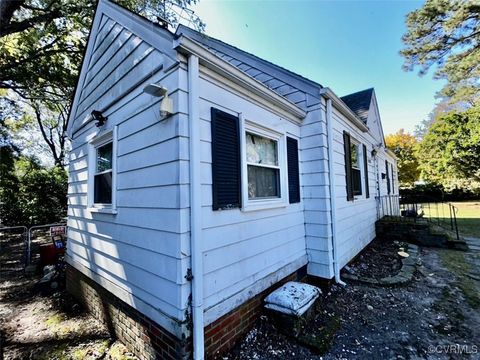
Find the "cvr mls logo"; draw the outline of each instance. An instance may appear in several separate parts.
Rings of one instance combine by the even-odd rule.
[[[441,354],[439,353],[450,354],[463,354],[467,355],[476,354],[480,351],[477,345],[455,344],[450,344],[448,345],[430,345],[428,348],[428,352],[430,353],[434,353]]]

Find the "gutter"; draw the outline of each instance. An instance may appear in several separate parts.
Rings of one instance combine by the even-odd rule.
[[[193,330],[193,338],[194,360],[204,360],[204,321],[203,298],[203,252],[201,240],[202,225],[201,220],[201,191],[200,168],[200,132],[199,109],[199,58],[193,54],[188,57],[188,101],[189,135],[189,157],[190,187],[190,229],[191,267],[193,276],[191,281]]]
[[[368,132],[369,128],[365,124],[333,91],[328,87],[320,89],[320,95],[326,98],[331,100],[337,109],[345,116],[359,129],[363,132]]]
[[[326,111],[327,133],[328,158],[329,178],[329,189],[331,213],[332,246],[333,250],[333,264],[335,281],[339,284],[344,286],[347,284],[341,280],[340,273],[340,268],[338,256],[337,237],[336,209],[335,186],[334,164],[333,160],[334,156],[333,151],[333,127],[332,104],[332,99],[324,95],[321,88],[320,94],[326,98]]]
[[[296,105],[267,87],[262,83],[243,72],[233,65],[223,60],[195,41],[181,34],[174,42],[174,46],[180,53],[187,54],[194,54],[200,58],[203,65],[244,88],[253,94],[257,95],[291,115],[297,119],[304,119],[307,113]]]
[[[397,161],[398,161],[398,159],[395,153],[387,147],[385,147],[385,152]]]

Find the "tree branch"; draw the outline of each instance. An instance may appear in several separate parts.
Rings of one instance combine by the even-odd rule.
[[[53,9],[52,11],[41,15],[35,16],[31,18],[22,21],[16,22],[5,22],[0,25],[0,37],[1,37],[26,30],[32,27],[37,24],[49,22],[55,19],[63,16],[62,12],[58,9]]]
[[[42,122],[40,110],[36,104],[32,104],[32,107],[35,113],[36,119],[41,132],[42,136],[50,149],[51,152],[54,158],[54,161],[57,166],[63,166],[62,162],[57,153],[54,142],[49,139]]]

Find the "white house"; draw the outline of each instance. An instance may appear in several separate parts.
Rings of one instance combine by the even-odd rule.
[[[257,317],[265,294],[285,279],[301,279],[309,276],[340,281],[340,269],[375,237],[375,222],[379,216],[379,197],[398,193],[396,159],[386,148],[374,89],[369,89],[340,98],[330,89],[239,49],[181,26],[175,34],[106,0],[99,0],[70,115],[68,131],[72,144],[69,167],[69,190],[67,271],[68,289],[80,298],[141,358],[202,358],[227,349],[244,333]]]

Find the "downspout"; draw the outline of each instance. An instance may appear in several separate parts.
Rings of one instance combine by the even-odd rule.
[[[335,181],[333,161],[334,156],[333,151],[333,133],[332,100],[323,94],[326,100],[326,111],[327,133],[328,156],[329,178],[329,188],[331,212],[332,247],[333,249],[333,261],[335,281],[339,284],[343,286],[347,284],[340,279],[340,269],[338,256],[337,239],[336,209],[335,186]]]
[[[193,333],[193,347],[195,360],[204,360],[204,339],[203,296],[203,258],[201,238],[201,192],[200,169],[200,132],[199,109],[199,91],[198,87],[199,71],[199,60],[197,56],[191,54],[188,58],[188,100],[189,122],[189,159],[190,181],[190,231],[191,265],[193,278],[191,283],[192,301]]]

